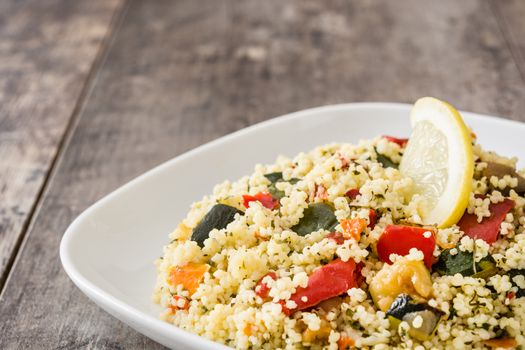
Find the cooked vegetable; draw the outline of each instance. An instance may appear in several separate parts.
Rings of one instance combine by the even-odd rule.
[[[243,333],[248,336],[251,336],[256,332],[257,328],[257,327],[252,324],[248,322],[243,329]]]
[[[263,281],[268,275],[271,279],[276,280],[277,276],[275,272],[271,271],[262,277],[257,283],[255,287],[255,293],[262,298],[267,298],[270,290],[269,286]]]
[[[337,343],[338,345],[338,350],[348,350],[353,349],[355,344],[355,340],[348,336],[343,335],[338,341]]]
[[[381,136],[391,142],[398,144],[400,147],[404,147],[408,142],[408,139],[406,138],[398,138],[391,136],[385,135]]]
[[[521,288],[523,287],[523,283],[525,283],[525,269],[513,269],[508,272],[508,273],[510,277],[512,284],[517,287],[517,291],[515,295],[516,298],[525,297],[525,288]],[[514,280],[518,278],[522,279],[523,282],[520,285]],[[523,276],[521,277],[518,276]]]
[[[385,264],[373,279],[369,286],[370,293],[375,304],[383,311],[387,311],[397,296],[404,293],[410,295],[411,297],[425,300],[429,297],[432,291],[432,282],[430,274],[422,261],[417,261],[409,260],[405,258],[401,258],[391,265]]]
[[[236,214],[243,215],[243,212],[231,206],[223,204],[215,204],[210,210],[204,217],[201,221],[194,229],[191,238],[194,241],[202,248],[205,240],[209,237],[209,232],[215,229],[221,229],[226,228],[227,225],[234,220]]]
[[[390,167],[395,168],[397,169],[399,165],[391,160],[390,158],[378,152],[376,148],[374,148],[375,151],[377,155],[377,161],[382,164],[383,167],[385,168]]]
[[[189,302],[186,298],[176,295],[175,294],[172,298],[172,303],[170,306],[172,313],[174,313],[180,310],[188,310],[189,308]]]
[[[181,266],[172,266],[169,272],[168,283],[173,286],[181,285],[192,294],[196,291],[202,280],[204,276],[204,273],[208,271],[209,267],[207,264],[191,263]]]
[[[321,309],[327,313],[335,309],[340,307],[343,302],[343,298],[341,296],[337,296],[320,302],[316,307],[316,308]]]
[[[356,188],[354,188],[349,190],[344,194],[351,199],[356,199],[359,194],[360,196],[360,190]]]
[[[388,225],[383,232],[377,243],[377,250],[380,260],[391,265],[390,254],[396,254],[402,256],[406,256],[413,247],[423,252],[425,265],[429,268],[431,267],[434,261],[433,253],[436,245],[434,234],[430,229],[420,227],[397,225]]]
[[[328,193],[324,185],[315,185],[316,189],[314,192],[315,194],[315,199],[317,199],[326,200],[328,197]]]
[[[333,230],[338,223],[337,219],[334,214],[332,209],[329,205],[322,203],[313,203],[308,206],[303,212],[303,216],[297,224],[291,228],[293,231],[302,236],[312,233],[321,229],[328,230],[328,231]]]
[[[282,173],[283,172],[274,172],[272,173],[268,173],[263,175],[272,183],[275,183],[283,180]]]
[[[496,203],[492,203],[488,206],[491,214],[490,217],[486,217],[480,222],[477,221],[477,216],[474,214],[464,213],[458,224],[461,230],[468,236],[475,239],[482,239],[490,244],[495,242],[498,238],[499,231],[501,223],[505,220],[507,213],[513,209],[515,204],[513,200],[509,199],[506,199],[502,202]]]
[[[279,199],[280,199],[285,196],[285,192],[281,190],[277,189],[276,184],[279,182],[288,182],[292,184],[293,184],[297,183],[300,179],[295,178],[291,178],[291,179],[287,181],[283,179],[282,174],[282,172],[272,172],[274,173],[269,173],[264,175],[271,183],[268,187],[269,192],[274,198]]]
[[[491,176],[495,176],[499,178],[503,178],[506,175],[517,178],[518,179],[518,183],[514,190],[519,194],[525,193],[525,178],[518,174],[514,168],[503,164],[492,162],[487,162],[487,167],[482,171],[482,175],[490,179]]]
[[[347,238],[343,236],[344,235],[340,232],[334,231],[335,232],[331,232],[325,236],[325,237],[334,241],[338,244],[343,244],[344,242]]]
[[[474,264],[473,252],[466,252],[462,251],[458,248],[452,248],[456,250],[456,254],[451,254],[451,249],[446,249],[442,251],[437,262],[433,265],[433,269],[442,275],[453,275],[458,273],[464,276],[471,276],[477,278],[487,278],[497,273],[497,269],[496,264],[492,256],[488,255],[476,264]]]
[[[377,213],[373,208],[369,209],[369,222],[368,227],[371,227],[369,228],[374,229],[375,225],[377,222]]]
[[[354,219],[345,219],[341,220],[340,224],[343,230],[343,234],[356,240],[356,242],[359,242],[362,233],[367,226],[366,220],[361,218],[356,218]]]
[[[487,279],[497,274],[498,270],[496,262],[491,255],[488,255],[480,260],[476,265],[476,271],[472,276],[472,277],[477,278]]]
[[[325,317],[321,317],[320,327],[316,330],[312,330],[308,328],[302,332],[302,340],[305,342],[310,343],[318,341],[322,341],[328,339],[332,330],[332,328],[330,324]]]
[[[294,311],[303,310],[316,305],[323,301],[345,293],[350,289],[358,286],[359,274],[356,263],[351,259],[345,262],[340,259],[337,259],[313,271],[308,279],[308,283],[306,287],[298,287],[290,299],[296,303],[297,307],[293,309],[283,308],[283,312],[289,315]],[[280,305],[284,306],[284,302]]]
[[[278,207],[279,205],[279,200],[273,197],[270,193],[266,192],[260,192],[256,194],[252,196],[253,195],[243,195],[243,204],[245,208],[249,208],[249,203],[253,201],[257,201],[259,202],[265,207],[272,210]]]
[[[407,294],[400,294],[393,302],[389,309],[386,311],[386,315],[392,317],[399,320],[403,320],[403,318],[406,314],[425,310],[425,304],[421,303],[415,303],[412,297]]]
[[[492,348],[516,348],[518,344],[516,340],[512,338],[499,338],[495,339],[491,339],[483,341],[483,345],[484,344]]]
[[[394,301],[386,313],[392,325],[397,328],[402,320],[409,324],[410,328],[408,332],[413,338],[423,341],[428,340],[434,333],[440,320],[444,314],[442,311],[431,307],[425,303],[416,303],[408,294],[400,294]]]

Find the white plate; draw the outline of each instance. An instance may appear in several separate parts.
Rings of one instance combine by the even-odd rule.
[[[410,131],[408,115],[411,105],[385,103],[357,103],[321,107],[294,113],[249,127],[204,145],[171,160],[135,179],[97,202],[79,216],[68,228],[61,242],[60,255],[65,270],[75,284],[90,298],[109,313],[152,339],[171,348],[186,349],[221,349],[226,347],[187,332],[159,320],[160,308],[151,302],[151,295],[155,280],[154,260],[161,255],[163,245],[168,243],[168,234],[188,212],[190,204],[211,191],[214,185],[226,179],[233,180],[250,173],[256,163],[272,163],[279,154],[292,156],[302,151],[307,151],[319,145],[334,142],[353,142],[378,135],[408,136]],[[504,155],[515,156],[525,159],[525,124],[469,113],[461,113],[477,134],[481,144]]]

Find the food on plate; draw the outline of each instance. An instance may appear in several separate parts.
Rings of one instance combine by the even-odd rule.
[[[516,168],[517,160],[484,150],[453,107],[434,98],[423,98],[416,102],[410,117],[413,129],[410,137],[384,135],[354,144],[329,144],[291,158],[280,156],[275,164],[255,166],[253,174],[232,182],[226,181],[216,186],[211,194],[193,204],[189,213],[170,235],[171,242],[165,246],[163,256],[156,261],[158,275],[153,299],[163,307],[162,319],[178,327],[238,349],[343,349],[365,348],[384,349],[525,348],[525,172]]]

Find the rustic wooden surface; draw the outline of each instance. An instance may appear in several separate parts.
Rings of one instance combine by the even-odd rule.
[[[445,98],[460,108],[525,121],[524,4],[518,0],[506,2],[485,0],[447,1],[276,1],[193,1],[128,1],[122,4],[116,0],[64,6],[59,25],[54,16],[41,17],[41,2],[29,3],[24,7],[0,1],[0,23],[2,71],[0,129],[0,223],[2,239],[14,242],[2,251],[2,259],[15,260],[7,279],[0,296],[0,349],[37,348],[48,349],[105,348],[110,349],[163,348],[100,310],[75,288],[62,270],[57,251],[62,234],[73,218],[98,198],[155,165],[200,144],[246,126],[285,113],[317,105],[357,101],[390,101],[411,102],[423,94]],[[40,38],[37,53],[45,56],[65,50],[59,58],[39,59],[30,43],[14,48],[15,42],[26,35],[16,14],[23,10],[23,25],[35,20],[38,28],[52,27],[59,37],[44,44]],[[46,82],[46,92],[27,93],[19,81],[23,75],[25,83],[38,90],[36,72],[48,72],[56,78]],[[26,63],[10,70],[6,62],[15,62],[20,54]],[[37,183],[26,189],[24,180],[33,173]],[[13,219],[12,208],[18,205],[22,218]],[[10,145],[12,128],[17,136],[18,147]],[[24,237],[20,249],[16,237]],[[15,36],[7,27],[18,28]],[[97,50],[105,59],[95,59]]]
[[[78,101],[83,92],[91,70],[107,35],[113,14],[120,4],[120,0],[79,2],[57,0],[47,1],[32,0],[26,1],[0,1],[0,239],[0,287],[3,283],[39,198],[42,189],[63,139]]]

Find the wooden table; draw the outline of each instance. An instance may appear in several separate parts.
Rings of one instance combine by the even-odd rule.
[[[108,0],[71,1],[63,0],[0,0],[0,237],[0,349],[75,349],[80,348],[153,349],[162,347],[113,318],[89,301],[70,281],[62,269],[57,252],[65,228],[83,210],[100,197],[152,167],[198,145],[257,122],[289,112],[318,105],[357,101],[392,101],[411,102],[425,94],[447,99],[459,108],[525,121],[525,0],[407,1],[350,1],[212,0],[142,1]]]

